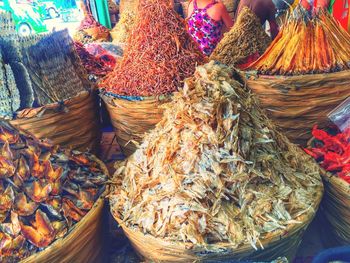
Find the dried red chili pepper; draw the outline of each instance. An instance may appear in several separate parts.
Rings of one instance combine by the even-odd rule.
[[[325,131],[319,129],[315,126],[312,132],[314,138],[320,142],[313,148],[304,149],[306,153],[307,153],[317,160],[324,169],[330,172],[335,173],[341,178],[350,183],[350,127],[343,132],[340,132],[335,135],[331,135]]]

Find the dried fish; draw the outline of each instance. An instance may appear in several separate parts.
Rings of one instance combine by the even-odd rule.
[[[243,83],[239,75],[227,67],[213,62],[198,67],[193,77],[186,80],[183,90],[174,94],[173,101],[164,105],[165,111],[163,118],[153,131],[149,132],[138,150],[127,160],[116,165],[117,171],[114,176],[114,189],[110,196],[111,208],[114,215],[122,220],[126,226],[168,241],[190,242],[197,245],[215,244],[220,241],[227,241],[235,248],[247,243],[255,248],[262,247],[260,240],[277,231],[282,231],[292,224],[299,223],[299,216],[311,211],[315,205],[315,193],[322,190],[322,184],[317,164],[280,134],[259,107],[257,100]]]
[[[0,262],[16,262],[37,252],[48,246],[58,238],[64,237],[75,223],[79,222],[91,208],[104,190],[107,178],[99,164],[95,161],[91,155],[61,149],[52,145],[47,141],[41,141],[27,134],[18,131],[3,120],[0,124]],[[83,180],[75,180],[83,174],[89,182],[88,186]]]

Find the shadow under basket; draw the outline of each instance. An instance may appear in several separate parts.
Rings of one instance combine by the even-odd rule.
[[[349,96],[350,92],[350,70],[326,74],[320,74],[293,76],[258,76],[254,73],[246,72],[248,86],[253,90],[260,100],[261,106],[266,110],[267,114],[291,141],[302,146],[306,146],[308,140],[312,137],[311,132],[313,126],[317,124],[321,128],[326,127],[329,122],[328,115],[333,110]]]
[[[103,211],[105,201],[105,197],[108,193],[108,187],[105,192],[101,195],[92,208],[79,222],[74,225],[69,233],[63,238],[57,240],[44,250],[33,255],[19,262],[22,263],[44,263],[48,262],[53,263],[69,262],[76,263],[80,262],[93,263],[102,263],[103,255],[103,244],[104,240],[103,235]],[[95,161],[98,162],[105,174],[108,175],[108,171],[105,165],[95,157]]]
[[[113,98],[102,94],[102,98],[110,115],[111,122],[115,130],[117,141],[125,155],[129,156],[135,152],[137,148],[134,142],[140,143],[145,133],[154,128],[156,124],[160,121],[163,115],[163,110],[160,106],[170,101],[171,96],[155,97],[143,97],[138,101],[132,101],[120,98]]]
[[[17,119],[11,121],[10,123],[16,127],[24,130],[32,134],[38,138],[43,139],[48,138],[56,145],[84,152],[89,150],[93,153],[98,153],[101,134],[99,121],[97,97],[94,91],[90,92],[84,92],[73,98],[64,101],[63,104],[57,103],[48,105],[38,108],[34,108],[26,109],[18,113]]]

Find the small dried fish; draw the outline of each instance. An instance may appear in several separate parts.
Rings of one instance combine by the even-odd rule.
[[[228,242],[235,248],[247,243],[256,249],[262,246],[260,241],[267,235],[286,229],[289,225],[300,223],[297,217],[310,211],[315,204],[314,195],[322,189],[319,166],[279,133],[260,109],[256,99],[242,82],[238,74],[225,66],[212,62],[203,66],[198,67],[193,77],[186,80],[183,90],[174,94],[173,101],[165,105],[164,117],[154,130],[147,134],[139,149],[126,161],[116,165],[117,171],[114,176],[114,187],[110,199],[113,214],[122,220],[127,226],[166,240],[189,242],[198,245],[214,244],[220,241]]]

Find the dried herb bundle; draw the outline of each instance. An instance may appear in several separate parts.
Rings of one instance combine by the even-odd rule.
[[[233,78],[235,73],[224,66],[211,63],[197,68],[194,77],[187,79],[183,90],[175,94],[172,102],[166,105],[163,119],[145,138],[139,149],[127,161],[116,166],[115,186],[110,199],[113,213],[129,227],[167,240],[189,242],[200,245],[222,241],[230,242],[234,248],[247,243],[254,247],[258,246],[260,240],[276,231],[285,229],[289,225],[299,223],[299,216],[312,211],[318,204],[315,198],[317,191],[323,191],[318,165],[309,157],[278,132],[260,109],[255,98],[241,82]]]
[[[240,14],[235,24],[229,32],[225,34],[223,38],[217,46],[211,55],[210,59],[217,60],[227,65],[231,66],[235,66],[243,62],[248,57],[257,53],[261,55],[263,54],[271,42],[270,38],[263,29],[260,21],[258,18],[249,8],[245,7]]]
[[[327,13],[321,13],[310,19],[308,14],[305,11],[296,9],[297,15],[292,15],[287,19],[280,32],[271,45],[261,57],[248,68],[260,72],[258,73],[269,75],[296,75],[320,73],[331,72],[350,69],[350,38],[348,33],[342,28],[339,25],[331,15]]]
[[[122,60],[116,65],[115,70],[111,73],[98,85],[110,92],[121,95],[144,96],[149,96],[172,93],[177,90],[183,80],[193,74],[196,64],[204,62],[204,57],[200,52],[196,45],[188,34],[185,27],[184,20],[175,12],[171,6],[170,0],[142,0],[139,5],[137,22],[128,39]]]

